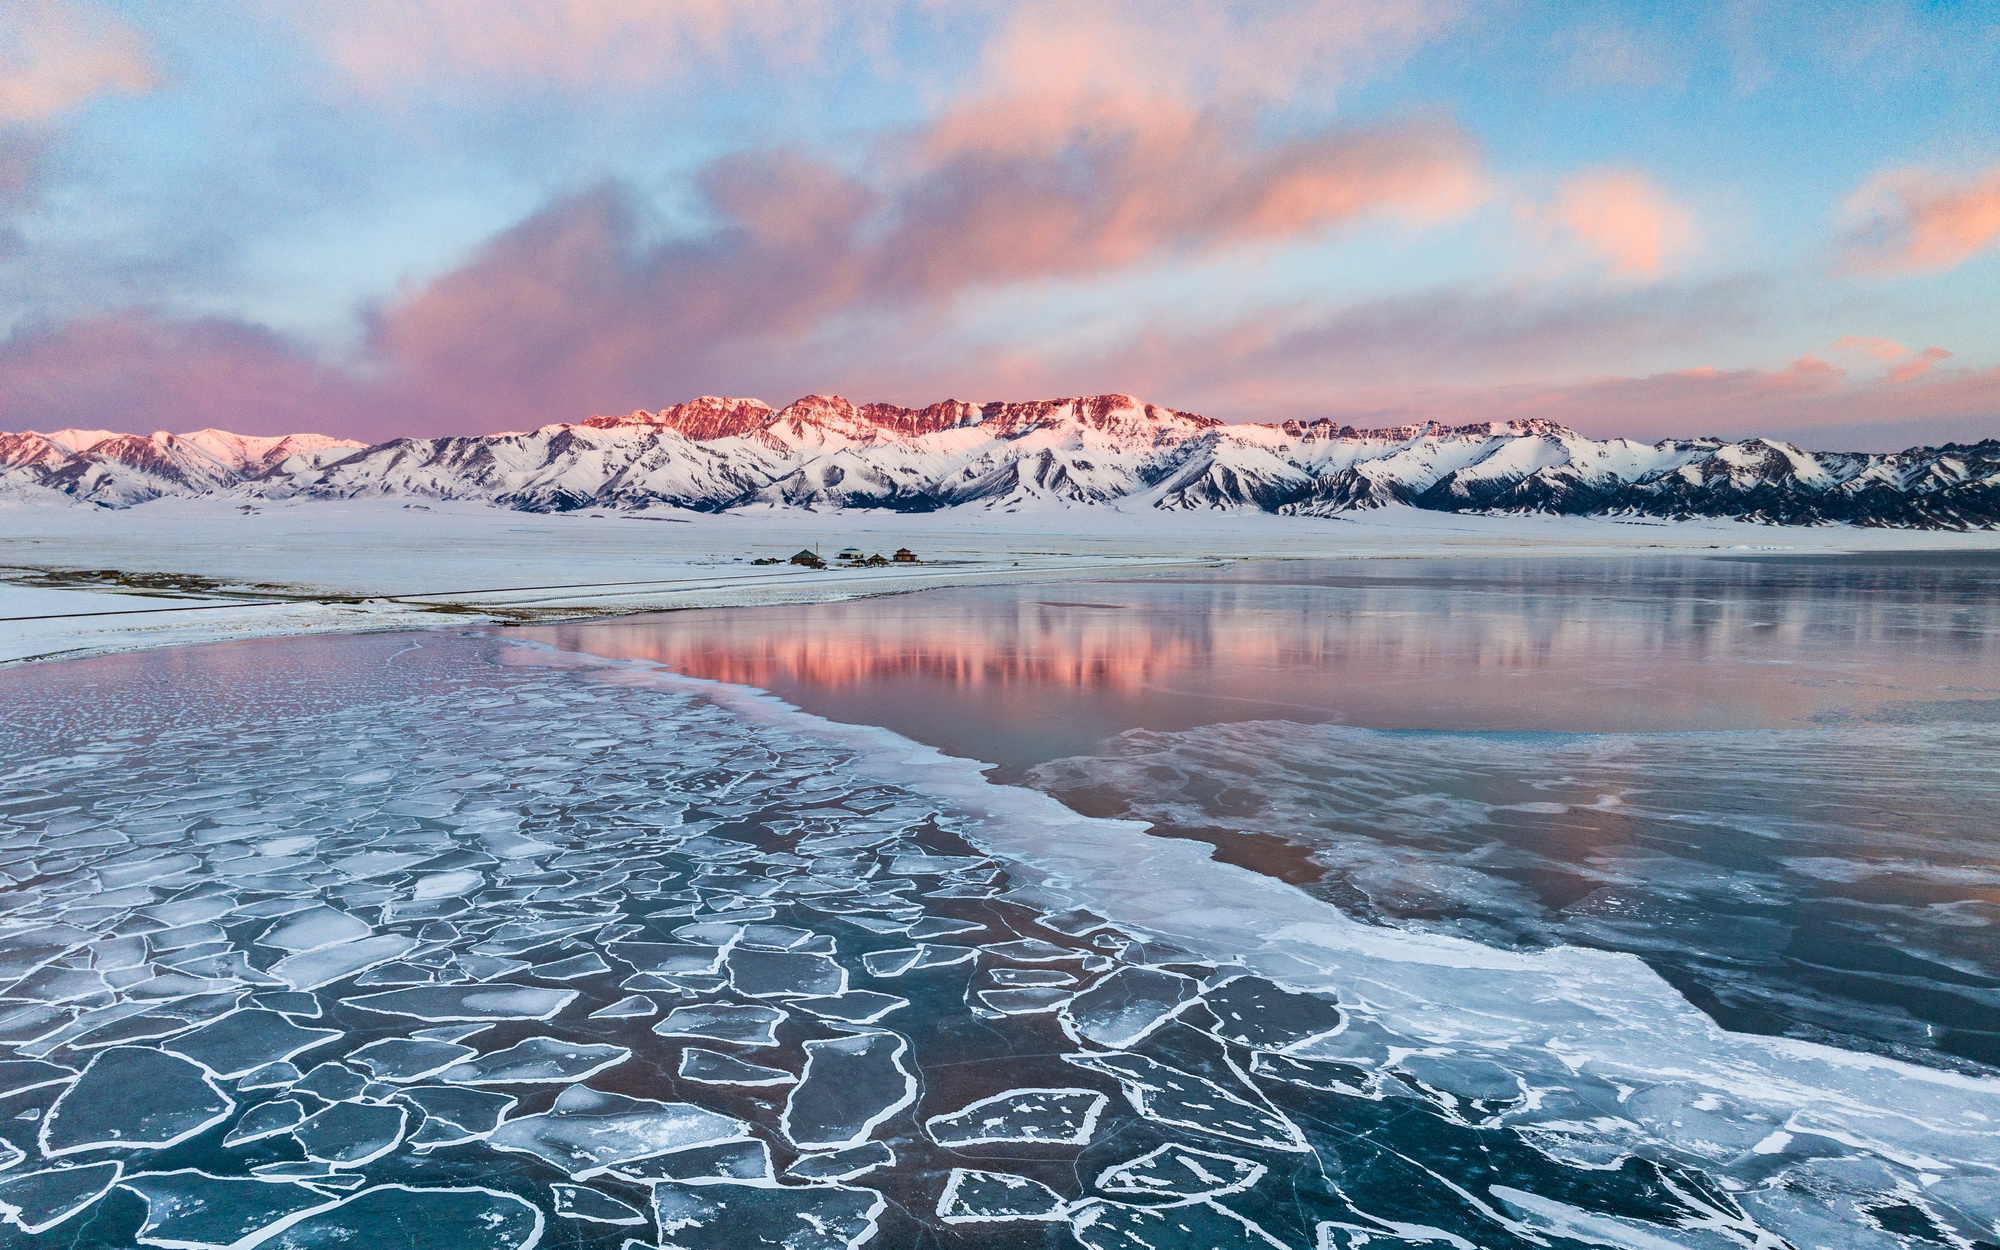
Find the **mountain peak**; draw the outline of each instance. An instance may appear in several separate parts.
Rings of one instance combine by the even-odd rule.
[[[667,427],[696,442],[748,434],[768,423],[774,412],[769,405],[755,398],[734,398],[704,395],[696,399],[651,412],[640,410],[621,416],[593,416],[577,424],[585,427],[610,430],[631,427]]]

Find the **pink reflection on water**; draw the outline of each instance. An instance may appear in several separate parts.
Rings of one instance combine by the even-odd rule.
[[[1577,732],[1663,731],[1776,727],[1936,693],[1981,671],[1996,675],[1992,640],[1917,631],[1888,608],[1827,595],[1637,594],[1610,581],[1541,595],[1534,586],[1472,588],[1435,584],[1281,586],[1167,581],[949,591],[844,603],[657,614],[608,622],[523,628],[517,633],[595,655],[658,661],[693,676],[759,687],[833,719],[874,723],[989,762],[1019,763],[1073,750],[1129,728],[1179,729],[1226,720],[1332,721],[1373,728]]]

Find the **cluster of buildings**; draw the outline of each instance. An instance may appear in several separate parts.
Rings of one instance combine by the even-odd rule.
[[[890,558],[879,554],[868,554],[855,547],[848,547],[841,550],[834,559],[843,567],[884,567],[894,564],[912,564],[921,562],[916,554],[908,548],[898,548]],[[809,568],[820,569],[828,567],[828,561],[812,550],[802,550],[789,558],[788,563]],[[781,563],[776,557],[752,561],[758,564],[770,564]]]

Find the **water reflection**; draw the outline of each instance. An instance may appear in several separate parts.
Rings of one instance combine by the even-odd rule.
[[[567,648],[665,663],[689,674],[764,688],[832,719],[876,724],[1012,771],[1085,750],[1127,728],[1180,729],[1220,722],[1277,718],[1391,729],[1635,732],[1779,727],[1830,715],[1863,716],[1883,702],[2000,690],[1999,560],[1908,556],[1895,566],[1869,560],[1356,561],[1242,565],[1201,574],[1060,586],[988,587],[843,603],[669,614],[521,630]]]

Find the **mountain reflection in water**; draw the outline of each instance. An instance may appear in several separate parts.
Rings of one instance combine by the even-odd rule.
[[[838,603],[644,615],[599,623],[522,628],[519,633],[599,655],[659,661],[691,675],[759,687],[834,720],[874,724],[1011,771],[1086,750],[1128,728],[1174,730],[1227,721],[1278,719],[1379,728],[1472,731],[1651,732],[1775,727],[1861,714],[1884,702],[2000,693],[2000,559],[1911,555],[1892,565],[1864,559],[1770,560],[1357,561],[1248,564],[1194,574],[1082,585],[985,587]]]

